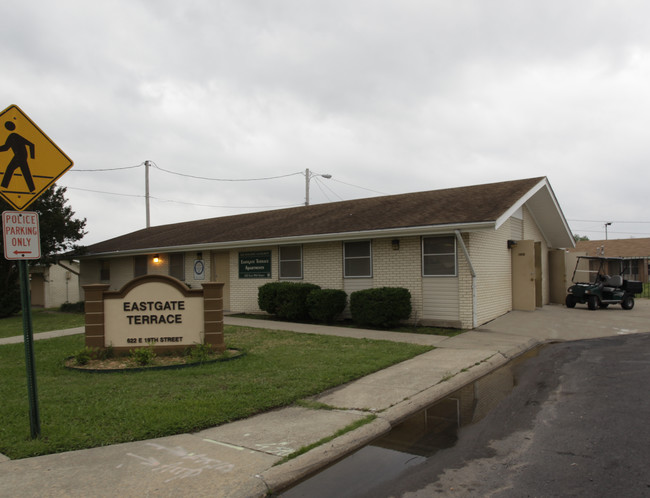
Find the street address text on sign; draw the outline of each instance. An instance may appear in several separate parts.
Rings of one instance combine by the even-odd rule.
[[[21,212],[9,211],[4,211],[2,215],[3,241],[5,258],[9,260],[23,260],[40,259],[41,255],[39,221],[38,213],[25,211]]]

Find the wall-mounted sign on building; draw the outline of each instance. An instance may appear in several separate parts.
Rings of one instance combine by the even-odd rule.
[[[271,250],[263,251],[241,252],[239,254],[239,278],[271,278]]]
[[[163,275],[145,275],[132,280],[118,291],[109,291],[106,284],[84,285],[86,320],[86,346],[103,348],[112,347],[115,352],[122,352],[130,349],[152,345],[158,350],[180,350],[199,344],[209,344],[219,351],[225,350],[223,333],[222,284],[213,282],[202,284],[202,289],[191,289],[175,278]]]

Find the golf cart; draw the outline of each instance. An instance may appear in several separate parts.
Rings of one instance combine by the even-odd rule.
[[[610,304],[620,304],[624,310],[631,310],[634,306],[634,295],[642,292],[642,282],[626,280],[622,277],[627,271],[628,260],[620,258],[590,257],[578,256],[572,280],[573,284],[568,290],[565,303],[568,308],[574,308],[577,303],[587,304],[589,309],[605,308]]]

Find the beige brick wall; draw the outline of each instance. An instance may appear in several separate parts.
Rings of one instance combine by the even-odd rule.
[[[393,250],[392,245],[392,239],[373,239],[373,287],[402,287],[410,290],[413,311],[412,318],[420,319],[422,315],[422,296],[421,255],[420,237],[408,237],[399,239],[399,250]]]

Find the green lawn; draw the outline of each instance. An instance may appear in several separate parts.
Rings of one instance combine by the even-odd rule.
[[[32,314],[33,333],[79,327],[84,325],[84,313],[63,313],[51,310],[33,309]],[[0,338],[23,335],[23,322],[22,313],[14,316],[0,319]]]
[[[237,359],[178,370],[94,374],[64,369],[64,359],[83,347],[83,335],[78,335],[34,342],[41,424],[41,438],[30,440],[29,414],[23,344],[0,346],[0,452],[13,459],[195,431],[225,423],[294,402],[420,354],[433,348],[394,342],[355,339],[226,326],[226,346],[246,351],[246,356]]]

